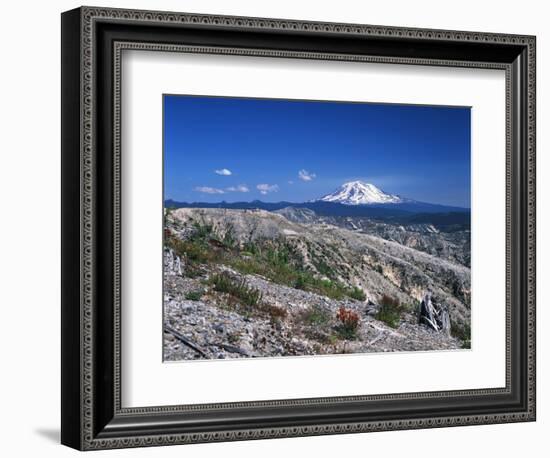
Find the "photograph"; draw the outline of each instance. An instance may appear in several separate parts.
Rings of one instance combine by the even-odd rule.
[[[163,358],[165,362],[238,358],[336,355],[366,353],[432,351],[462,351],[471,349],[471,107],[368,103],[351,101],[273,99],[175,94],[163,94],[163,164],[164,206],[162,222],[163,240]]]

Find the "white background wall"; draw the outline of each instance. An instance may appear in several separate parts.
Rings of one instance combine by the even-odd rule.
[[[30,2],[2,4],[0,92],[0,206],[3,216],[0,227],[0,436],[0,450],[3,456],[69,456],[77,453],[59,445],[60,243],[60,12],[78,6],[78,1]],[[544,128],[550,121],[550,97],[545,80],[550,80],[548,49],[550,38],[544,1],[470,1],[450,2],[417,0],[413,1],[355,2],[350,0],[314,1],[282,0],[264,2],[249,0],[158,0],[98,1],[93,4],[104,6],[302,19],[527,34],[537,35],[538,41],[538,291],[538,422],[533,423],[277,440],[103,452],[109,456],[174,456],[184,454],[189,457],[234,456],[242,457],[311,455],[328,457],[361,455],[473,457],[481,453],[502,457],[543,455],[542,446],[548,447],[547,435],[550,425],[550,399],[544,387],[549,385],[548,354],[550,339],[545,330],[550,321],[547,305],[550,298],[544,283],[550,274],[548,233],[550,229],[548,207],[550,160],[548,156],[549,136]]]

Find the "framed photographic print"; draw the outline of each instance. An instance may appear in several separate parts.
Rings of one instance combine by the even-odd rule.
[[[527,36],[82,7],[62,14],[62,444],[83,450],[527,421],[535,420],[535,37]]]

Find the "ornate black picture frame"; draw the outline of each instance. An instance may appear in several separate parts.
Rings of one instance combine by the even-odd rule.
[[[236,17],[84,7],[62,13],[62,444],[84,450],[391,430],[528,421],[535,421],[535,37],[529,36]],[[315,59],[501,69],[506,71],[506,149],[507,153],[506,302],[506,384],[505,388],[287,400],[133,408],[121,407],[120,298],[120,56],[123,49]]]

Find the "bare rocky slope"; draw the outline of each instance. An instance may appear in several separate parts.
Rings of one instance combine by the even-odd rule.
[[[362,228],[345,227],[353,221],[338,225],[321,220],[307,210],[301,215],[252,210],[182,208],[166,211],[164,270],[165,343],[164,356],[166,360],[323,354],[340,353],[455,349],[467,345],[469,338],[470,304],[470,269],[452,256],[438,257],[426,250],[418,249],[380,235],[381,227],[361,221]],[[451,320],[451,336],[435,332],[417,322],[418,303],[429,290],[435,303],[448,309]]]
[[[378,220],[366,217],[320,216],[310,209],[304,208],[287,207],[273,212],[285,216],[288,220],[299,223],[325,223],[345,228],[357,232],[362,232],[380,237],[433,255],[465,266],[470,268],[470,233],[469,226],[465,228],[461,225],[439,225],[431,223],[403,224],[386,220]]]

